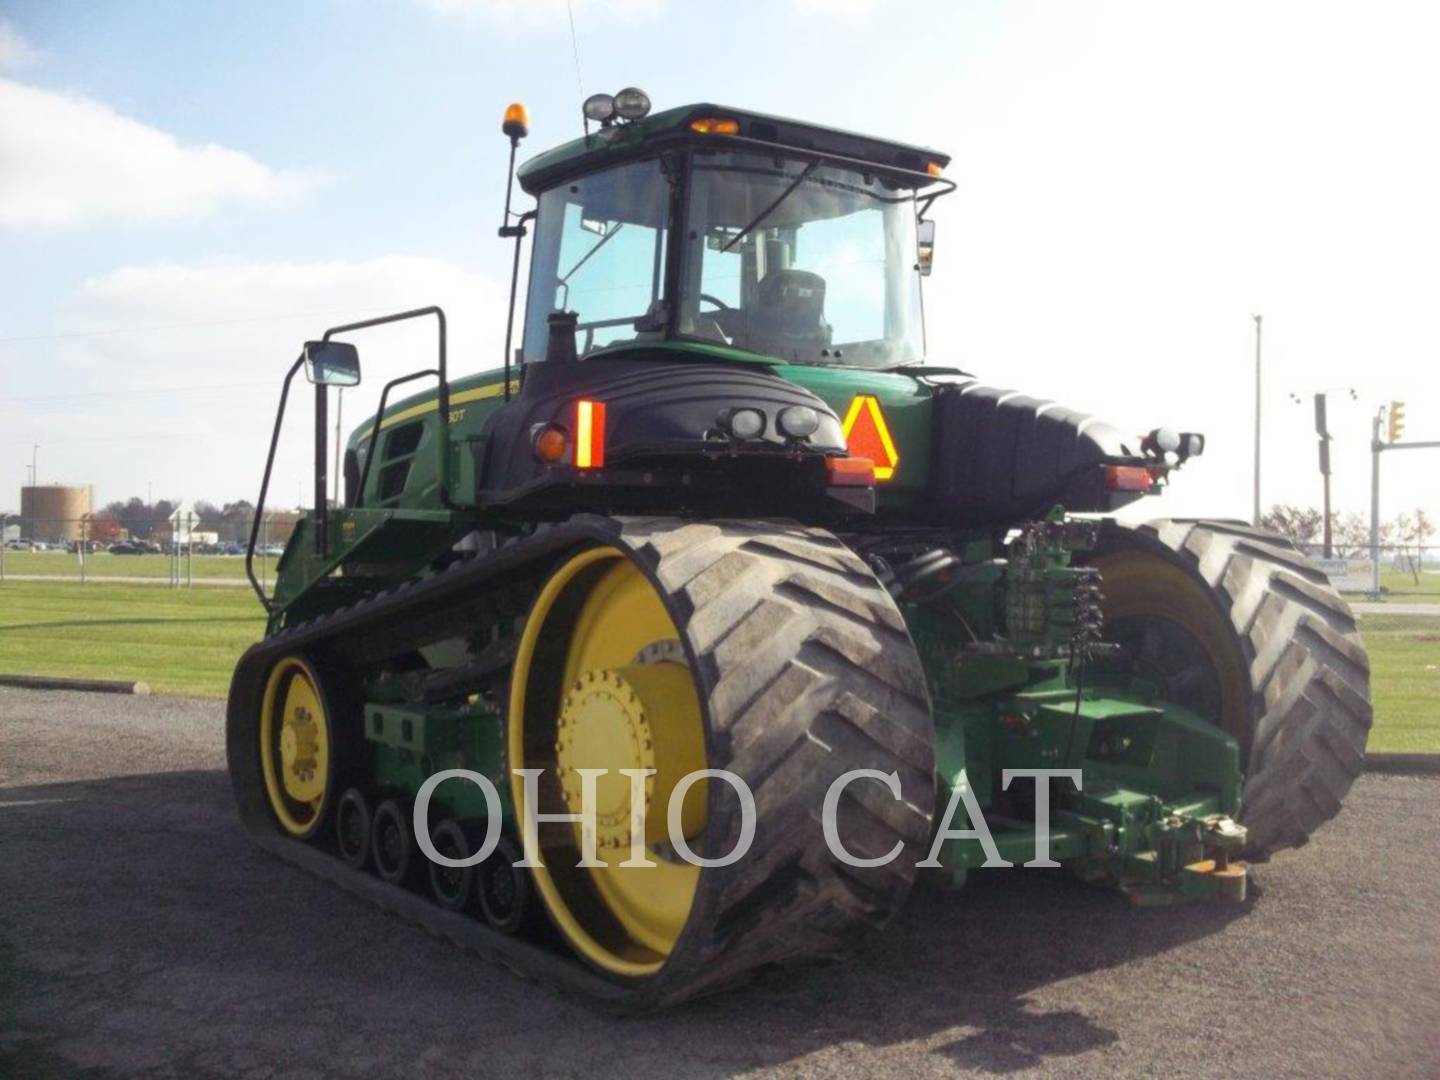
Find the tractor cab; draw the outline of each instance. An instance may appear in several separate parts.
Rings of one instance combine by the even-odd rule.
[[[551,314],[573,311],[578,357],[668,342],[774,362],[886,368],[921,362],[924,339],[919,277],[928,266],[917,241],[923,211],[952,185],[939,175],[948,157],[930,151],[713,105],[695,105],[625,122],[599,108],[600,129],[532,160],[519,170],[518,181],[537,201],[521,355],[524,363],[543,360],[549,351]]]

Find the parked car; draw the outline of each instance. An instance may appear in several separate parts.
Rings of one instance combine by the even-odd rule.
[[[118,555],[138,555],[147,553],[145,545],[143,543],[131,541],[122,541],[111,546],[109,550],[111,554]]]

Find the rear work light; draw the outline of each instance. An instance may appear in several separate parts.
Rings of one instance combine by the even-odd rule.
[[[1147,492],[1155,485],[1155,478],[1148,468],[1141,466],[1106,465],[1105,470],[1105,489],[1112,491],[1134,491]]]
[[[601,468],[605,463],[605,434],[606,418],[604,402],[585,399],[576,401],[574,465],[580,469]]]
[[[860,457],[826,457],[826,467],[829,486],[853,486],[866,487],[875,485],[875,465],[871,459]]]

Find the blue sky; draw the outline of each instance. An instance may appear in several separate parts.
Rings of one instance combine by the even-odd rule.
[[[935,145],[952,153],[960,192],[941,203],[938,269],[926,288],[931,356],[1143,429],[1162,423],[1208,431],[1212,451],[1166,497],[1169,512],[1248,514],[1250,312],[1267,315],[1267,499],[1317,501],[1308,411],[1287,396],[1354,384],[1362,402],[1336,408],[1337,501],[1346,510],[1367,505],[1366,417],[1382,399],[1407,398],[1412,436],[1440,438],[1440,330],[1432,313],[1440,287],[1440,153],[1435,138],[1437,17],[1424,5],[867,3],[863,0],[794,0],[718,5],[576,0],[574,11],[585,91],[642,85],[660,107],[707,98]],[[0,509],[12,504],[37,441],[41,479],[94,482],[101,501],[137,493],[223,500],[254,496],[279,377],[300,340],[335,322],[436,299],[454,319],[459,372],[499,359],[508,252],[496,238],[506,151],[498,116],[513,98],[531,107],[530,153],[579,133],[579,95],[564,0],[102,5],[8,1],[0,18]],[[1387,512],[1437,501],[1425,452],[1387,457]],[[395,332],[365,346],[368,387],[426,359],[426,338]],[[304,432],[296,429],[282,460],[282,492],[304,474]]]

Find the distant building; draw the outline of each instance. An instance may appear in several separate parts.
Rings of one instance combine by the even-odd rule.
[[[20,512],[22,538],[44,542],[76,540],[80,538],[83,518],[92,513],[93,487],[89,485],[38,485],[22,487]]]

